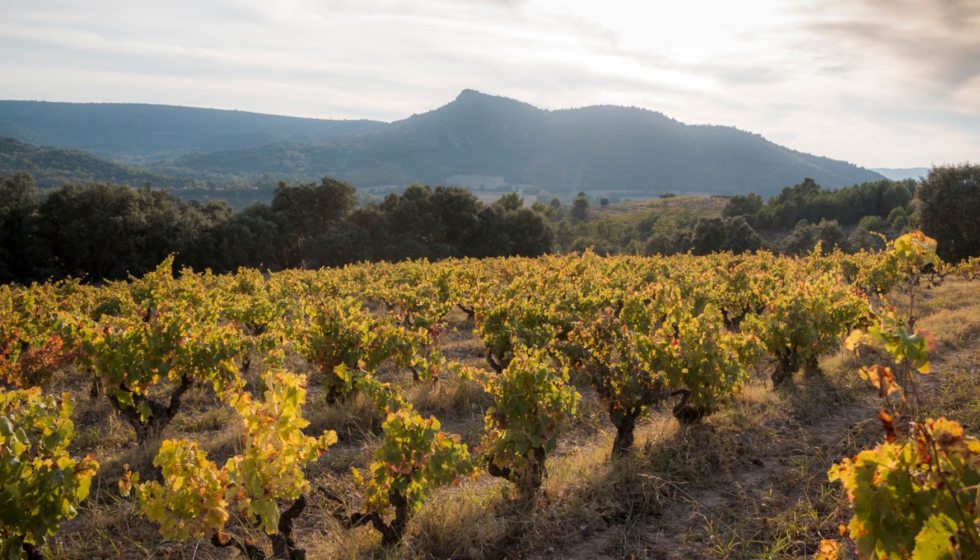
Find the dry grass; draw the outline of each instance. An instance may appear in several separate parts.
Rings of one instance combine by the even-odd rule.
[[[677,196],[664,199],[660,198],[634,201],[610,205],[606,208],[592,207],[591,212],[599,216],[617,216],[653,210],[694,210],[721,211],[728,202],[728,198],[719,196]]]

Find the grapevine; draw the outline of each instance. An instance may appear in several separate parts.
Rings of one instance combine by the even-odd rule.
[[[876,388],[885,404],[878,416],[885,433],[885,442],[834,465],[827,474],[831,481],[839,481],[846,490],[854,513],[847,530],[861,558],[974,558],[980,555],[980,440],[966,435],[959,423],[944,418],[928,419],[920,416],[915,375],[931,373],[932,336],[928,333],[915,328],[916,289],[926,268],[939,268],[935,241],[916,231],[897,239],[889,248],[900,264],[909,301],[908,313],[902,318],[892,306],[876,310],[877,323],[864,331],[856,330],[848,337],[847,347],[852,350],[881,347],[897,365],[897,371],[882,365],[861,368],[859,374]],[[837,558],[840,547],[828,541],[822,545],[824,559]]]
[[[460,478],[476,475],[478,469],[471,459],[466,445],[459,443],[459,437],[442,432],[440,423],[433,417],[425,419],[402,397],[398,389],[365,376],[357,383],[387,418],[382,426],[384,437],[367,472],[353,471],[355,481],[363,488],[366,498],[364,512],[340,518],[349,528],[369,523],[382,534],[382,544],[387,547],[400,541],[410,518],[421,506],[433,489],[450,484],[460,485]],[[391,521],[384,521],[390,510],[395,514]]]
[[[265,553],[250,541],[225,530],[230,515],[234,513],[269,536],[274,558],[297,560],[305,558],[305,553],[297,547],[292,535],[293,521],[305,510],[309,485],[302,470],[305,465],[317,459],[337,438],[335,432],[324,432],[319,439],[303,435],[301,429],[309,424],[300,414],[306,395],[304,377],[273,368],[264,374],[261,400],[256,402],[249,393],[236,392],[225,397],[241,417],[245,434],[242,453],[230,458],[220,470],[194,442],[164,440],[153,465],[162,468],[163,484],[153,481],[140,484],[138,473],[129,473],[119,482],[122,493],[127,496],[134,486],[143,516],[160,524],[160,534],[166,538],[184,540],[209,536],[216,547],[233,546],[251,559],[267,558]],[[280,513],[278,502],[290,502],[289,507]]]
[[[0,498],[0,558],[9,559],[25,558],[32,559],[43,558],[37,548],[46,536],[55,534],[63,520],[76,517],[78,504],[88,496],[92,479],[99,466],[92,456],[79,460],[71,458],[66,450],[74,435],[74,427],[70,418],[72,406],[67,394],[60,400],[42,395],[39,387],[24,390],[0,391]]]
[[[556,371],[545,350],[525,350],[518,353],[502,373],[490,376],[486,380],[486,390],[494,399],[494,405],[487,409],[485,419],[486,431],[481,446],[490,474],[514,482],[522,496],[529,498],[537,493],[546,474],[545,465],[547,454],[555,449],[562,425],[574,415],[580,398],[578,391],[568,383],[567,367]]]

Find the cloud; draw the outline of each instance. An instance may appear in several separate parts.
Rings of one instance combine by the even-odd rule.
[[[657,110],[684,122],[735,125],[796,149],[870,166],[909,167],[935,162],[980,158],[980,3],[975,0],[775,0],[660,2],[569,0],[197,0],[146,1],[0,0],[0,98],[171,103],[306,116],[395,120],[445,104],[466,87],[512,97],[552,110],[600,103],[630,105]]]
[[[868,66],[887,60],[901,70],[894,75],[894,80],[925,88],[933,95],[942,98],[955,96],[956,92],[980,76],[980,2],[968,0],[827,0],[811,5],[805,12],[808,17],[807,27],[822,41],[841,44],[856,58],[867,59]],[[980,98],[971,103],[959,104],[970,111],[980,112]]]

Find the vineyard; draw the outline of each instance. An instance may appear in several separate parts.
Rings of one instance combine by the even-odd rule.
[[[174,269],[172,258],[142,277],[95,287],[75,280],[0,289],[0,558],[358,558],[669,557],[974,558],[980,556],[980,440],[980,410],[975,389],[980,350],[980,262],[942,263],[933,241],[915,232],[898,239],[885,252],[782,257],[763,252],[749,256],[600,257],[593,255],[366,264],[334,269],[269,273],[246,269],[225,276]]]

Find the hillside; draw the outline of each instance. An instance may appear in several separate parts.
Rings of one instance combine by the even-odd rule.
[[[505,183],[530,186],[556,194],[573,194],[578,191],[618,193],[636,198],[672,191],[683,194],[734,194],[752,191],[768,196],[809,176],[827,189],[882,179],[880,174],[848,163],[802,153],[775,144],[756,134],[724,126],[688,125],[647,109],[608,106],[548,111],[515,100],[464,90],[455,100],[438,109],[389,124],[372,121],[333,121],[280,117],[241,112],[148,105],[0,102],[0,133],[31,143],[85,150],[120,163],[140,163],[157,173],[218,183],[252,182],[263,176],[300,182],[332,176],[360,187],[403,185],[413,183],[446,184],[452,176],[484,176]]]
[[[328,120],[299,118],[234,111],[158,105],[105,103],[60,103],[25,101],[0,101],[0,135],[16,138],[24,142],[85,150],[118,161],[149,161],[173,158],[190,153],[236,150],[283,141],[315,142],[340,136],[363,133],[384,126],[382,122],[361,120]]]
[[[753,191],[768,196],[809,176],[828,189],[881,179],[881,175],[848,163],[805,154],[776,145],[755,134],[728,127],[686,125],[656,112],[634,108],[599,106],[548,112],[520,102],[467,90],[445,107],[393,123],[370,134],[316,144],[283,143],[221,153],[188,155],[157,169],[211,179],[227,174],[257,173],[282,174],[300,180],[330,175],[363,187],[416,182],[440,183],[452,175],[501,176],[506,182],[534,185],[553,192],[614,191],[641,193],[677,192],[729,194]]]
[[[177,189],[202,186],[199,181],[189,178],[175,177],[156,172],[130,167],[106,161],[83,151],[49,147],[39,147],[21,142],[15,139],[0,136],[0,177],[24,171],[31,172],[39,188],[53,188],[70,183],[107,182],[140,186],[151,181],[155,187]]]

